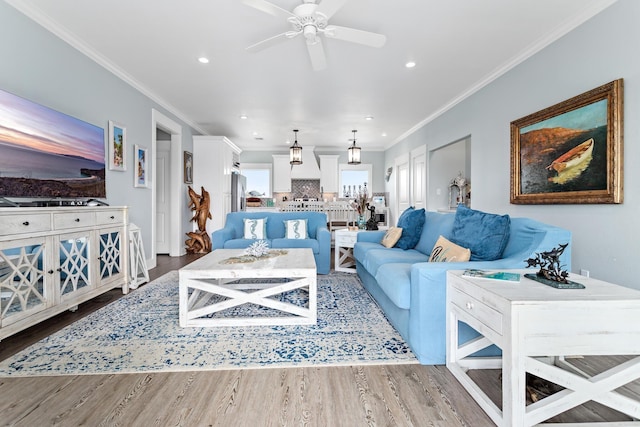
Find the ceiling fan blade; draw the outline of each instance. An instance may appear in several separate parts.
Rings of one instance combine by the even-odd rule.
[[[386,40],[386,36],[379,34],[361,30],[340,26],[328,25],[325,30],[324,33],[326,37],[333,38],[378,48],[384,46]]]
[[[290,12],[272,3],[268,2],[264,0],[243,0],[244,4],[266,13],[277,17],[280,16],[286,18],[292,16],[296,16]]]
[[[312,66],[315,71],[319,71],[325,69],[327,66],[326,62],[326,58],[321,40],[320,38],[317,38],[316,42],[311,44],[307,42],[307,47]]]
[[[288,39],[293,37],[292,34],[297,34],[292,32],[288,31],[266,39],[252,45],[246,48],[246,51],[251,52],[256,52],[268,48],[281,42]]]
[[[346,2],[348,0],[324,0],[317,6],[316,13],[324,15],[328,19],[332,17]]]

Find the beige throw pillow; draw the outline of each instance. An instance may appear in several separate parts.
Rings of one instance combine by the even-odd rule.
[[[393,247],[402,235],[402,228],[396,227],[390,227],[385,234],[380,243],[387,248]]]
[[[471,254],[471,250],[455,244],[442,236],[439,237],[432,250],[429,260],[429,262],[464,262],[469,261]]]

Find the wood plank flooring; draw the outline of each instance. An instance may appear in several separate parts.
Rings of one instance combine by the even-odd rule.
[[[286,368],[200,372],[13,378],[0,378],[0,425],[21,426],[152,426],[462,426],[481,427],[494,425],[444,366],[397,365],[314,368]],[[9,357],[27,346],[120,297],[121,291],[115,290],[79,306],[77,311],[62,314],[0,342],[0,360]],[[629,418],[594,404],[587,404],[554,418],[553,422],[624,420]],[[195,260],[197,255],[173,258],[161,256],[155,269],[150,271],[151,280]],[[498,403],[500,397],[499,371],[474,372],[487,393]],[[596,372],[604,368],[614,359],[594,358],[579,361]],[[640,397],[640,385],[637,381],[624,392]]]

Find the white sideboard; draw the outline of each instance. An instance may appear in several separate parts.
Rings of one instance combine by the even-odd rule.
[[[126,207],[60,207],[50,208],[31,207],[27,208],[0,208],[0,340],[68,309],[74,310],[77,305],[115,287],[121,287],[125,294],[129,289],[128,256],[128,211]]]

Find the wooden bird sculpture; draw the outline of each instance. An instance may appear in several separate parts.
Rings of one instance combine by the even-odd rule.
[[[188,194],[190,199],[189,208],[195,213],[190,221],[195,221],[198,227],[199,232],[193,232],[187,233],[188,238],[185,242],[188,253],[205,253],[211,251],[211,241],[206,229],[206,225],[207,219],[213,219],[210,210],[210,194],[201,186],[201,194],[196,193],[189,185]]]

